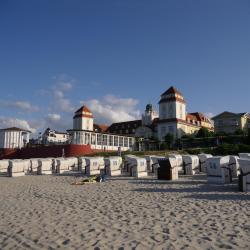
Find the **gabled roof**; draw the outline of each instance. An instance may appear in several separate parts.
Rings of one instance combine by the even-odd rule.
[[[250,117],[249,113],[246,112],[242,113],[235,113],[227,111],[225,111],[211,118],[214,119],[224,115],[230,115],[240,117],[247,115],[249,117]]]
[[[9,127],[11,128],[0,129],[2,131],[18,131],[22,132],[20,131],[27,132],[31,133],[31,131],[24,129],[23,129],[16,127]]]
[[[82,107],[78,109],[75,113],[82,112],[87,112],[92,113],[87,106],[83,105]]]
[[[183,96],[181,92],[172,86],[168,89],[168,90],[164,92],[161,96],[171,94],[177,94]]]
[[[109,127],[108,125],[102,124],[94,124],[94,129],[97,130],[99,131],[97,132],[106,132]]]

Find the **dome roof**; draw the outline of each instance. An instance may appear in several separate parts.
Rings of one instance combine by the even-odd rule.
[[[153,108],[152,104],[147,104],[146,107],[146,111],[152,111],[153,109]]]

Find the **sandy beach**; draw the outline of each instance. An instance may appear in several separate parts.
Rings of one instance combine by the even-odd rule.
[[[237,192],[237,183],[226,185],[207,184],[204,174],[192,177],[182,177],[177,181],[170,182],[147,179],[139,180],[123,177],[110,179],[103,183],[88,184],[81,186],[69,185],[77,179],[72,176],[28,176],[16,178],[0,177],[0,249],[136,249],[250,249],[250,194]]]

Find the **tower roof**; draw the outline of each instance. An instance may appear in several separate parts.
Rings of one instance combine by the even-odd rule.
[[[73,119],[83,117],[89,118],[93,118],[93,114],[92,113],[87,106],[84,105],[76,111],[74,116]]]
[[[181,92],[172,86],[170,88],[164,92],[161,96],[171,94],[177,94],[183,96]]]
[[[82,107],[78,109],[75,113],[81,112],[85,112],[92,113],[87,106],[83,105]]]

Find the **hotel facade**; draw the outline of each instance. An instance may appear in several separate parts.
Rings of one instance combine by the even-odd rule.
[[[187,113],[186,108],[186,102],[183,96],[180,91],[173,87],[171,87],[162,94],[160,99],[158,103],[159,105],[159,114],[153,110],[153,106],[150,104],[147,105],[144,113],[141,120],[130,121],[126,122],[116,123],[113,124],[106,130],[112,133],[133,135],[137,137],[141,137],[149,139],[156,139],[160,141],[164,141],[166,135],[169,133],[173,135],[175,139],[180,138],[185,135],[196,134],[201,128],[205,128],[210,131],[214,131],[213,122],[207,117],[202,113],[199,112]]]

